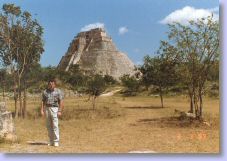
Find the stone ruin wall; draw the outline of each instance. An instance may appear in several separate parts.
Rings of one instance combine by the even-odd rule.
[[[13,142],[17,140],[17,138],[15,134],[15,129],[12,116],[12,113],[6,110],[6,106],[5,102],[0,102],[0,140],[13,141]]]

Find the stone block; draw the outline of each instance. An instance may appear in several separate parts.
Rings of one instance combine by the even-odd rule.
[[[15,129],[12,116],[12,113],[6,110],[6,104],[4,102],[0,102],[0,138],[7,141],[15,142],[17,139],[16,135],[15,134]]]

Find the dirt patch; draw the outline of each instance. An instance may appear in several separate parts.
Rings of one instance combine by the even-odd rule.
[[[116,89],[118,90],[111,91],[100,95],[100,97],[107,97],[112,96],[116,93],[122,90],[120,89]]]

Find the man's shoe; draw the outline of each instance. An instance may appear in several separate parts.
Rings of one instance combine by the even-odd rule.
[[[56,142],[56,144],[55,142],[53,146],[55,147],[59,147],[59,143]]]

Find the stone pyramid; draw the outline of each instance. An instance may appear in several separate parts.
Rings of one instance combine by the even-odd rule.
[[[98,28],[88,31],[84,32],[80,32],[73,40],[70,44],[68,50],[59,63],[58,68],[62,70],[68,71],[71,65],[78,64],[80,68],[84,71],[102,74],[105,75],[107,74],[113,76],[116,80],[120,77],[125,74],[130,74],[134,73],[134,65],[130,59],[123,53],[117,50],[111,38],[107,34],[103,28]]]

